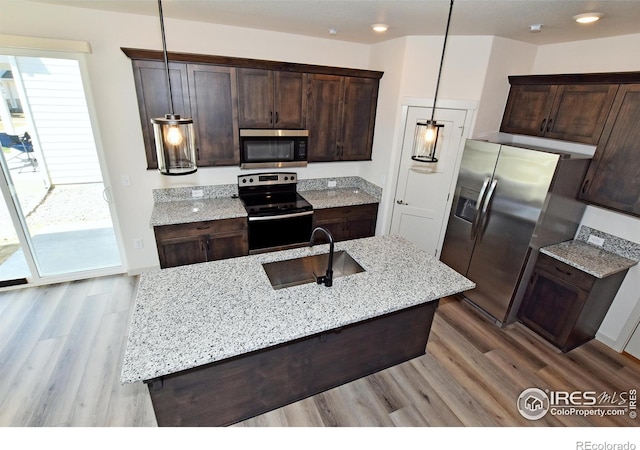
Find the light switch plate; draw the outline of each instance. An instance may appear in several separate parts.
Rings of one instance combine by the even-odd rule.
[[[602,247],[604,243],[604,238],[598,237],[594,235],[590,235],[588,239],[588,241],[589,243],[597,246]]]
[[[203,191],[202,189],[198,189],[196,190],[192,190],[192,198],[203,198]]]

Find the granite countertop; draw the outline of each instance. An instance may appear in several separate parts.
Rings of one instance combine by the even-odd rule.
[[[141,274],[120,381],[127,383],[150,379],[232,357],[428,302],[474,288],[475,284],[401,237],[388,235],[335,243],[336,250],[346,250],[366,271],[335,279],[331,288],[313,283],[277,290],[273,289],[261,264],[269,262],[328,252],[327,244],[152,271]]]
[[[155,202],[153,208],[150,221],[150,226],[159,226],[242,217],[247,217],[246,211],[240,199],[236,197],[215,197],[190,200],[176,200]],[[299,192],[315,209],[349,206],[373,203],[378,203],[378,199],[358,188],[335,188],[337,189],[310,190]]]
[[[164,202],[158,202],[154,203],[150,221],[150,226],[157,226],[225,219],[243,217],[247,217],[247,213],[240,199],[229,197],[223,197],[219,198],[208,198],[189,200],[179,200]]]
[[[581,270],[598,278],[603,278],[621,271],[626,270],[637,264],[637,261],[627,258],[579,240],[571,240],[541,248],[540,252]]]
[[[376,203],[380,202],[377,198],[358,188],[338,188],[332,189],[310,190],[299,192],[312,205],[314,209],[320,209],[336,207],[341,207],[358,205]]]

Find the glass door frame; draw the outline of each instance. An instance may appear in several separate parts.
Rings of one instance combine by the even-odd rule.
[[[108,173],[105,169],[107,165],[100,136],[89,78],[85,55],[80,53],[60,51],[23,49],[0,47],[0,54],[12,57],[24,57],[47,58],[73,60],[77,61],[81,79],[92,134],[104,189],[103,196],[108,206],[120,258],[120,265],[99,269],[93,269],[56,275],[40,275],[33,244],[24,215],[21,209],[16,190],[12,183],[8,165],[3,154],[0,160],[2,173],[0,177],[0,187],[28,266],[32,276],[27,277],[27,285],[34,286],[69,281],[114,274],[125,273],[125,254],[116,210],[113,204]],[[32,118],[26,103],[23,108],[32,123]],[[4,287],[0,279],[0,291]],[[44,158],[40,158],[44,168]],[[25,286],[24,282],[16,285]]]

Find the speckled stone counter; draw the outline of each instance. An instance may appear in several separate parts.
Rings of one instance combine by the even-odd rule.
[[[247,213],[239,199],[236,185],[217,185],[215,186],[199,186],[153,190],[154,204],[150,220],[151,227],[204,221],[246,217]],[[382,189],[359,177],[339,177],[330,179],[336,182],[336,188],[327,188],[328,179],[316,179],[300,180],[298,184],[298,191],[315,209],[319,209],[375,203],[379,203],[382,193]],[[198,199],[191,199],[192,190],[202,190],[203,197]]]
[[[141,275],[120,381],[127,383],[154,378],[254,351],[428,302],[476,287],[472,282],[399,236],[379,236],[336,243],[336,250],[346,250],[366,271],[335,279],[331,288],[312,283],[278,290],[273,289],[263,268],[262,263],[327,252],[329,245],[321,245],[153,271]]]
[[[154,203],[149,226],[175,225],[173,224],[189,223],[212,220],[217,220],[241,217],[247,217],[247,213],[241,201],[237,198],[206,198],[194,200],[180,200]]]
[[[628,269],[637,264],[637,261],[632,260],[579,240],[572,240],[541,248],[540,252],[559,260],[573,267],[577,268],[598,278],[603,278]]]
[[[341,207],[376,203],[380,201],[371,195],[357,188],[340,188],[338,189],[332,189],[312,190],[300,192],[301,195],[312,205],[314,209],[320,209],[336,207]]]

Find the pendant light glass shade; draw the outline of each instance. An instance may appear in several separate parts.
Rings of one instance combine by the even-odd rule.
[[[193,122],[191,118],[182,118],[178,115],[167,114],[164,118],[155,118],[150,120],[153,126],[158,165],[158,169],[162,174],[169,175],[184,175],[196,172],[197,168],[197,154],[196,156]]]
[[[173,100],[171,88],[169,68],[161,0],[158,0],[158,5],[163,47],[163,53],[168,91],[168,97],[171,113],[166,115],[162,118],[154,118],[150,120],[153,126],[156,151],[159,171],[165,175],[184,175],[193,173],[197,171],[197,159],[193,121],[191,118],[183,118],[178,114],[174,114]]]
[[[432,110],[431,119],[424,122],[417,122],[416,127],[412,156],[413,160],[426,163],[436,163],[438,160],[435,155],[440,127],[441,129],[445,125],[439,124],[434,120],[436,106],[447,42],[454,0],[450,0],[450,6],[445,33],[443,46],[436,86]]]
[[[441,128],[445,126],[432,120],[428,120],[425,122],[418,122],[416,125],[413,148],[412,160],[428,163],[434,163],[438,161],[436,154],[436,149],[440,127]]]

